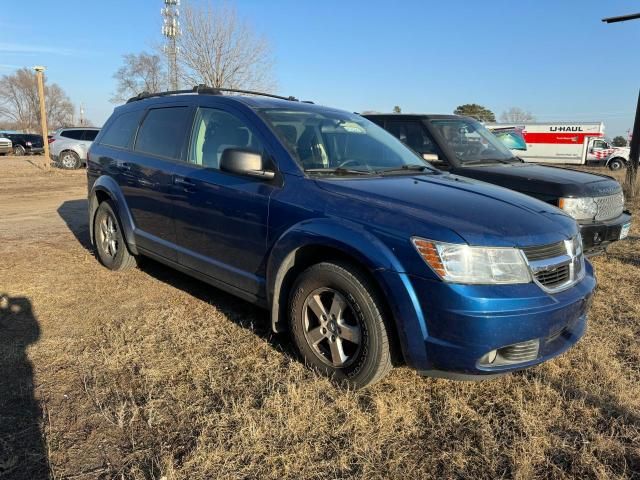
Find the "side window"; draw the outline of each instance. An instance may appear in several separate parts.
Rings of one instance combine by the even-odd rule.
[[[418,122],[403,122],[393,121],[387,123],[387,130],[419,154],[437,154],[437,149],[430,137],[428,135],[423,125]]]
[[[94,141],[99,131],[97,130],[84,130],[84,134],[83,135],[82,140],[89,141]]]
[[[65,130],[67,131],[63,131],[60,135],[67,138],[71,139],[80,140],[82,137],[83,130]]]
[[[128,148],[138,126],[143,111],[135,111],[122,114],[113,121],[102,137],[100,142],[105,145],[122,148]]]
[[[187,119],[189,111],[189,107],[169,107],[163,108],[151,109],[144,119],[138,133],[134,150],[146,153],[174,159],[178,158],[181,150],[186,130]]]
[[[211,108],[201,108],[196,112],[189,150],[189,162],[194,164],[216,169],[219,169],[220,159],[225,149],[232,148],[249,149],[262,154],[264,150],[262,143],[251,127],[234,115],[224,111]]]

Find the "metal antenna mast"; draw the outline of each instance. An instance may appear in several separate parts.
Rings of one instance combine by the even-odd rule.
[[[178,53],[177,38],[180,34],[179,11],[180,0],[164,0],[165,6],[161,9],[161,13],[164,18],[163,20],[162,33],[166,40],[164,50],[167,56],[168,64],[170,84],[172,90],[178,90],[178,72],[177,57]]]

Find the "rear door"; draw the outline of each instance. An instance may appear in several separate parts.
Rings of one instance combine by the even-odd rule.
[[[179,263],[258,297],[264,296],[265,261],[267,245],[269,201],[272,194],[278,187],[278,180],[267,181],[223,172],[219,168],[221,155],[225,149],[232,148],[248,149],[260,153],[266,158],[271,157],[265,138],[255,125],[242,114],[229,107],[210,108],[198,108],[195,114],[186,163],[174,177],[175,189],[174,215],[179,249]]]
[[[175,249],[176,236],[172,214],[173,173],[182,158],[192,110],[188,105],[172,104],[168,105],[148,109],[138,129],[132,149],[121,157],[116,164],[119,174],[119,182],[135,224],[135,234],[136,244],[139,248],[171,260],[177,260]]]

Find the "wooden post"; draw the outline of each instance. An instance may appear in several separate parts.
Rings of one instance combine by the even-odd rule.
[[[50,170],[50,157],[48,143],[48,132],[45,102],[44,88],[43,73],[46,67],[37,66],[33,68],[36,71],[38,90],[40,109],[41,125],[44,148],[45,164],[45,169]]]
[[[637,176],[639,164],[640,146],[640,92],[639,94],[633,130],[630,146],[629,164],[627,169],[626,184],[629,198],[633,198],[638,193]]]

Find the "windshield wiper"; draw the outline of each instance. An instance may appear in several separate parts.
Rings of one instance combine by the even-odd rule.
[[[328,168],[317,168],[305,169],[305,173],[320,173],[324,174],[345,175],[350,175],[354,174],[359,175],[371,175],[376,172],[371,171],[354,169],[350,169],[342,167],[332,168],[326,167]]]
[[[487,159],[479,159],[467,161],[462,162],[462,165],[473,165],[487,163],[497,163],[508,164],[515,163],[510,161],[502,159],[494,158],[489,158]]]
[[[387,173],[399,172],[416,171],[420,171],[422,172],[428,169],[429,173],[435,173],[436,172],[426,165],[416,164],[408,164],[398,167],[389,168],[378,170],[376,172],[383,175]]]

